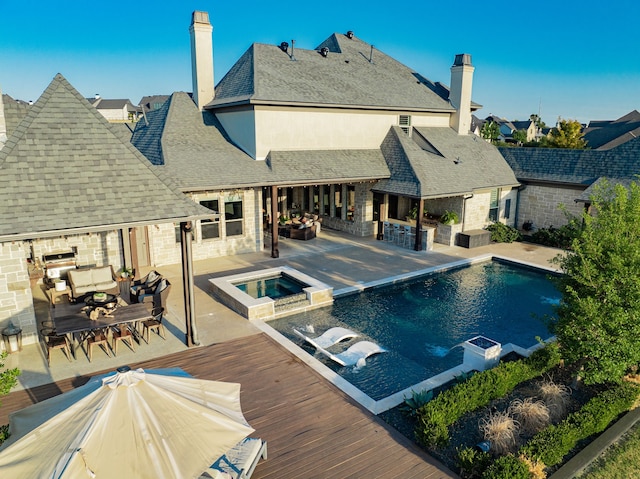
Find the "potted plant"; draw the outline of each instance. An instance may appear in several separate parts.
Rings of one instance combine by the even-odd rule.
[[[416,220],[418,212],[418,208],[417,205],[414,205],[408,212],[406,217],[406,221],[409,221]]]
[[[120,272],[122,278],[128,278],[133,276],[133,269],[131,268],[126,267],[122,267],[121,272],[121,274]]]
[[[440,222],[445,225],[451,225],[459,223],[459,218],[458,214],[454,211],[451,211],[447,210],[440,218]]]

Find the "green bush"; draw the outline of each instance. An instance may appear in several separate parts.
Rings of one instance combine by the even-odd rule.
[[[8,439],[10,435],[9,430],[9,424],[0,426],[0,445],[1,445]]]
[[[475,374],[468,381],[456,385],[440,394],[417,411],[418,424],[416,431],[417,440],[427,447],[446,444],[449,438],[448,427],[465,414],[487,404],[492,400],[503,396],[512,390],[520,383],[540,375],[559,363],[560,357],[557,344],[553,343],[536,351],[528,358],[517,361],[507,362],[502,362],[495,368]]]
[[[582,228],[580,222],[576,219],[570,219],[568,224],[558,228],[551,226],[548,228],[543,228],[539,229],[529,236],[528,240],[537,244],[564,249],[571,249],[572,242],[579,234]]]
[[[594,397],[579,410],[569,415],[558,425],[550,426],[536,435],[525,445],[520,450],[525,456],[540,460],[548,466],[553,466],[559,463],[580,441],[603,431],[624,412],[628,411],[638,397],[639,390],[636,385],[629,383],[622,383]]]
[[[531,479],[531,474],[527,465],[518,458],[512,455],[506,455],[500,457],[489,466],[481,476],[482,479]]]
[[[454,211],[445,211],[443,215],[441,215],[440,220],[441,223],[447,225],[455,224],[459,223],[459,218],[458,214]]]
[[[491,455],[487,452],[481,451],[475,448],[465,447],[457,451],[457,464],[460,470],[461,477],[468,478],[479,477],[487,468],[492,463]]]
[[[495,222],[485,228],[487,230],[491,232],[491,241],[502,243],[510,243],[521,240],[521,234],[517,229],[507,225],[500,222]]]

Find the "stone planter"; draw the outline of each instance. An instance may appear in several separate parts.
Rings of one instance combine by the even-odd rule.
[[[457,236],[462,230],[462,223],[447,225],[440,223],[437,226],[435,242],[440,244],[444,244],[448,246],[454,246],[456,243]]]

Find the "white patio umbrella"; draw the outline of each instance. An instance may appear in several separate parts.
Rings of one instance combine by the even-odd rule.
[[[240,384],[211,381],[146,372],[139,368],[92,379],[86,385],[19,411],[10,416],[10,437],[0,450],[0,476],[10,478],[155,478],[196,478],[216,460],[253,431],[243,416],[239,398]]]

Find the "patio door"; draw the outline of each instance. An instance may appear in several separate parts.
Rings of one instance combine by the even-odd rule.
[[[131,246],[132,261],[135,268],[139,270],[142,267],[150,266],[150,261],[148,243],[148,235],[146,227],[135,227],[133,230]]]

